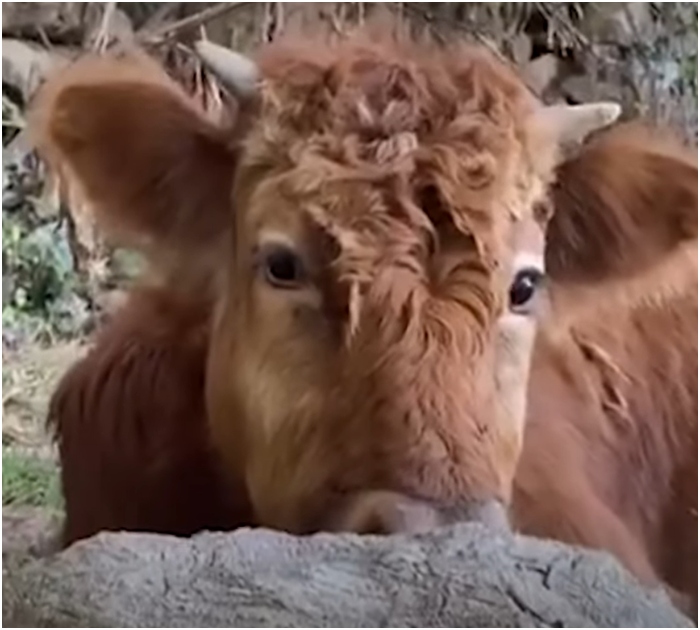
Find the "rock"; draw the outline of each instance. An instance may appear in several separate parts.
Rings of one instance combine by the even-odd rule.
[[[531,38],[526,33],[520,32],[513,36],[510,42],[511,57],[516,65],[521,68],[529,63],[532,55],[533,45]]]
[[[663,591],[642,589],[608,554],[585,551],[558,543],[491,533],[478,525],[461,525],[411,537],[366,537],[324,534],[300,538],[264,530],[242,530],[232,533],[203,533],[188,540],[147,534],[101,534],[50,558],[33,561],[3,579],[3,622],[6,627],[363,627],[407,626],[412,627],[635,627],[693,627],[692,623],[673,608]]]
[[[47,38],[54,43],[69,40],[74,43],[80,36],[82,29],[82,16],[85,2],[12,2],[2,7],[2,28],[3,38],[8,35],[36,37],[39,31],[43,31]]]
[[[3,38],[2,65],[3,82],[12,86],[20,92],[25,102],[29,101],[42,81],[51,73],[62,68],[72,60],[76,53],[70,49],[54,47],[50,52],[37,44],[17,39]]]
[[[114,42],[124,45],[130,46],[134,44],[134,32],[132,23],[127,13],[117,7],[117,3],[106,3],[104,9],[98,3],[91,6],[94,13],[84,36],[84,47],[94,50],[104,51],[108,45]]]
[[[581,30],[591,39],[616,45],[622,47],[628,47],[638,45],[642,42],[648,43],[654,40],[656,27],[653,16],[654,10],[648,3],[623,2],[625,3],[606,3],[603,10],[590,10],[586,12],[586,17],[580,25]]]
[[[557,77],[560,70],[560,62],[556,55],[549,53],[538,57],[530,61],[521,68],[521,76],[530,89],[537,95],[541,97]]]

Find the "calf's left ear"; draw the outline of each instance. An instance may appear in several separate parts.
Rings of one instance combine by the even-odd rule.
[[[231,194],[235,165],[235,153],[231,146],[229,134],[209,121],[187,96],[155,62],[138,53],[122,57],[85,57],[46,82],[39,92],[32,108],[30,123],[39,152],[55,170],[71,184],[75,184],[106,234],[119,243],[149,253],[166,251],[179,257],[209,253],[213,243],[225,233],[230,223]]]
[[[654,267],[674,261],[677,255],[684,260],[691,249],[697,251],[697,150],[686,147],[668,132],[638,122],[621,124],[605,129],[619,117],[620,107],[613,103],[594,103],[577,106],[560,105],[542,108],[536,112],[534,123],[557,145],[559,161],[551,193],[554,211],[547,230],[546,261],[547,274],[561,286],[581,286],[598,287],[608,282],[642,277]],[[586,140],[596,130],[602,130],[594,139]]]
[[[697,150],[685,146],[668,132],[635,122],[622,124],[604,132],[559,166],[552,194],[555,210],[547,231],[546,265],[549,275],[561,284],[581,284],[596,285],[602,282],[646,277],[647,272],[678,260],[678,271],[691,265],[693,249],[697,260],[698,189]]]

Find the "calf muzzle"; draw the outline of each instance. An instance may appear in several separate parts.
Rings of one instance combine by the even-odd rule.
[[[493,499],[483,500],[466,500],[457,504],[443,505],[437,502],[414,498],[397,492],[376,490],[360,492],[351,495],[331,517],[324,529],[335,531],[347,531],[362,534],[394,534],[403,533],[412,534],[430,531],[439,527],[464,522],[478,522],[492,528],[506,531],[510,529],[506,506],[501,501]]]

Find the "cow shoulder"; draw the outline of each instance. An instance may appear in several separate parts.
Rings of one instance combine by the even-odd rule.
[[[231,526],[247,521],[247,506],[242,493],[240,505],[227,505],[213,452],[208,441],[204,401],[204,371],[207,335],[201,305],[188,304],[167,291],[147,290],[133,292],[127,304],[106,327],[87,356],[75,364],[63,378],[50,401],[49,424],[55,433],[63,464],[62,481],[67,513],[65,543],[108,529],[143,530],[185,535],[202,529]]]

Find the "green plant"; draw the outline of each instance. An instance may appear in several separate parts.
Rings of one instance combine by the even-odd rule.
[[[72,258],[64,228],[58,220],[37,221],[22,208],[21,212],[3,212],[2,234],[3,244],[2,258],[3,268],[3,325],[27,334],[31,337],[51,338],[58,336],[69,336],[76,331],[86,316],[85,305],[77,293],[79,287],[73,268]]]
[[[6,217],[3,223],[3,268],[9,267],[14,276],[14,289],[10,298],[16,308],[30,312],[45,313],[51,302],[55,301],[69,286],[71,282],[72,262],[70,252],[59,225],[54,222],[44,224],[31,231],[19,221]]]
[[[19,505],[42,506],[60,509],[63,502],[57,468],[52,462],[34,456],[18,453],[8,448],[3,446],[2,459],[2,505]]]

